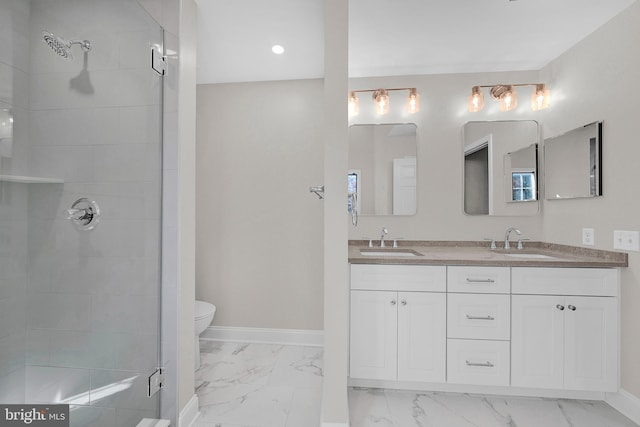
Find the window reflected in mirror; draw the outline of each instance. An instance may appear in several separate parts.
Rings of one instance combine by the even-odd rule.
[[[503,121],[469,122],[464,125],[462,134],[463,170],[463,211],[469,215],[524,216],[537,214],[539,210],[538,183],[538,156],[539,126],[536,121],[523,120],[521,121]]]

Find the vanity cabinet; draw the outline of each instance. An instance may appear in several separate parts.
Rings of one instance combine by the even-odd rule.
[[[446,348],[446,272],[445,267],[376,265],[351,265],[350,378],[408,381],[445,382]]]
[[[618,391],[618,302],[617,297],[618,281],[617,270],[612,269],[556,268],[513,268],[511,385],[516,386],[555,389],[604,391]]]
[[[584,391],[613,392],[618,390],[619,272],[615,268],[450,266],[351,264],[350,377],[355,379],[496,386]]]
[[[509,343],[510,337],[510,267],[487,267],[449,266],[447,272],[447,382],[459,384],[495,385],[509,386],[510,357]]]

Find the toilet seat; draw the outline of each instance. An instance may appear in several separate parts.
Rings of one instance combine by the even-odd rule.
[[[205,318],[215,312],[216,309],[214,305],[210,303],[204,301],[200,301],[196,300],[194,308],[194,319],[197,320]]]

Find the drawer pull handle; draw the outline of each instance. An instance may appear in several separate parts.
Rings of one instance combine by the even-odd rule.
[[[566,308],[563,305],[559,304],[557,304],[556,307],[558,310],[562,311]]]
[[[495,366],[494,364],[488,361],[484,363],[478,363],[470,362],[467,360],[465,361],[467,366],[480,367],[490,367],[490,368]]]
[[[493,279],[487,278],[489,279],[476,279],[466,278],[467,283],[495,283],[495,280]]]
[[[394,306],[396,305],[396,301],[395,300],[391,300],[390,303],[393,307]]]
[[[576,309],[576,307],[572,305],[568,305],[568,308],[573,311],[577,310]]]
[[[491,316],[472,316],[467,314],[466,317],[469,320],[487,320],[491,321],[495,320],[495,317]]]

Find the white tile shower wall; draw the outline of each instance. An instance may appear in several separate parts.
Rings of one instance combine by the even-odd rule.
[[[30,10],[30,2],[22,0],[0,0],[0,50],[0,109],[9,109],[14,119],[12,149],[12,157],[0,157],[0,174],[9,175],[26,175],[28,167],[27,163],[28,143],[28,105],[29,39],[28,27]]]
[[[0,0],[0,40],[4,40],[0,47],[0,62],[14,67],[23,71],[28,71],[29,65],[28,47],[29,37],[28,29],[30,2],[19,0]]]
[[[26,329],[25,314],[25,299],[27,279],[27,271],[26,264],[27,256],[25,244],[27,236],[26,220],[23,213],[27,211],[27,184],[0,182],[0,402],[13,403],[23,403],[25,396],[24,377],[25,334]]]
[[[149,48],[162,42],[160,29],[134,0],[103,0],[69,1],[32,0],[31,5],[30,36],[31,63],[30,74],[31,149],[29,153],[29,174],[64,178],[64,185],[32,185],[29,193],[28,282],[29,313],[26,358],[27,398],[49,402],[64,398],[77,406],[72,407],[72,425],[135,425],[140,418],[157,416],[157,401],[146,397],[145,380],[157,365],[159,303],[161,166],[160,121],[161,117],[160,88],[162,82],[148,66]],[[100,224],[89,233],[78,232],[66,218],[66,210],[79,197],[88,197],[97,201],[101,209]],[[64,61],[48,49],[41,39],[41,31],[49,31],[67,38],[92,40],[93,48],[85,55],[77,45],[73,47],[74,61]]]

